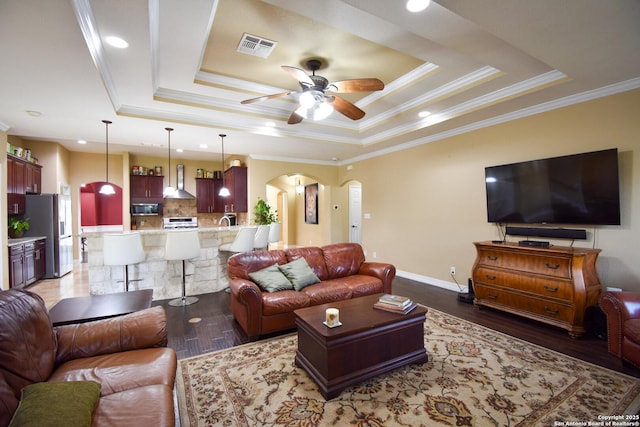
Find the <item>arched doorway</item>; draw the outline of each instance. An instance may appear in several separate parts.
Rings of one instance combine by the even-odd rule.
[[[105,182],[93,182],[83,185],[80,189],[80,225],[82,232],[107,231],[121,231],[123,228],[123,205],[122,188],[116,185],[112,185],[117,192],[112,195],[106,195],[99,193],[99,190]]]

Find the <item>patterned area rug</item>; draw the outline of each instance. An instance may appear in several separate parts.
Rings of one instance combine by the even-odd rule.
[[[181,426],[346,426],[538,426],[605,425],[605,417],[636,413],[640,407],[640,380],[636,378],[590,364],[525,342],[437,311],[430,308],[425,325],[425,347],[429,356],[429,363],[404,367],[345,390],[336,398],[325,402],[313,380],[293,362],[298,341],[295,334],[244,345],[179,361],[177,385]],[[632,415],[627,420],[638,420]]]

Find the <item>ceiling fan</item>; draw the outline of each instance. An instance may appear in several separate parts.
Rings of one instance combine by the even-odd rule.
[[[298,104],[288,119],[288,124],[295,124],[300,122],[305,118],[311,118],[319,120],[328,116],[334,109],[353,120],[364,118],[365,112],[349,101],[336,95],[327,95],[326,92],[337,93],[346,93],[378,91],[384,89],[384,83],[376,78],[363,78],[330,82],[324,77],[314,73],[321,68],[322,62],[317,59],[311,59],[306,62],[307,67],[312,71],[312,75],[308,75],[304,70],[290,66],[280,66],[283,70],[297,80],[301,86],[301,90],[295,91],[290,91],[248,99],[240,103],[247,104],[291,95],[298,96]]]

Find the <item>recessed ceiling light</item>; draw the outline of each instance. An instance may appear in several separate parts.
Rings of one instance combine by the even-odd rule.
[[[424,10],[429,6],[430,2],[430,0],[408,0],[406,4],[406,9],[411,12],[415,13],[420,12]]]
[[[105,39],[108,44],[114,47],[121,49],[127,48],[130,45],[125,40],[119,37],[113,36],[109,36],[105,38]]]
[[[83,145],[87,143],[87,141],[85,140],[78,140],[77,143]]]
[[[179,148],[175,150],[176,152],[181,153],[184,151],[183,149]]]
[[[267,122],[266,121],[265,126],[271,127],[275,127],[276,126],[275,122],[269,121],[271,122]]]
[[[429,116],[432,114],[428,111],[420,111],[418,114],[419,117],[424,118]]]
[[[204,149],[208,148],[208,145],[206,144],[200,144],[199,147]]]

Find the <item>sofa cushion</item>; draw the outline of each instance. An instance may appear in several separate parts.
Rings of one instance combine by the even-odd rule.
[[[299,258],[284,265],[277,266],[279,269],[291,283],[296,291],[301,291],[304,287],[320,282],[320,280],[309,266],[305,258]]]
[[[264,317],[272,315],[292,312],[297,309],[306,307],[310,305],[310,299],[308,295],[294,290],[286,290],[273,293],[262,293],[262,309]]]
[[[90,426],[92,421],[92,415],[100,396],[100,384],[92,381],[75,381],[73,382],[43,382],[30,385],[22,389],[20,402],[9,427],[45,426],[76,427]]]
[[[263,290],[267,292],[274,292],[284,290],[293,289],[294,287],[292,283],[288,279],[280,270],[277,263],[255,272],[249,273],[249,277]]]
[[[239,278],[247,280],[251,280],[249,273],[254,272],[275,264],[285,264],[289,261],[284,250],[258,250],[234,254],[229,257],[227,263],[227,276],[232,279]]]
[[[101,397],[94,412],[93,421],[96,426],[138,427],[165,426],[174,426],[175,416],[173,402],[173,388],[165,385],[149,385]]]
[[[327,269],[322,249],[318,247],[303,247],[299,248],[291,248],[286,250],[287,262],[290,262],[300,258],[304,258],[317,277],[321,280],[325,280],[330,278]],[[278,263],[282,265],[286,263]]]
[[[52,373],[50,381],[95,381],[101,384],[101,395],[103,396],[148,385],[159,384],[173,386],[177,367],[174,349],[164,348],[142,349],[97,356],[76,359],[63,363]]]
[[[357,274],[360,268],[365,259],[364,253],[361,246],[355,243],[341,243],[339,244],[327,245],[322,247],[324,259],[327,270],[328,278],[332,279]]]
[[[352,298],[360,297],[380,293],[384,293],[383,281],[376,277],[366,275],[356,274],[355,275],[344,277],[338,280],[352,291]]]
[[[625,321],[623,325],[623,336],[633,342],[640,344],[640,319],[630,319]]]
[[[351,290],[340,280],[328,280],[316,284],[305,287],[301,292],[307,295],[310,300],[310,306],[349,299],[353,296]]]

